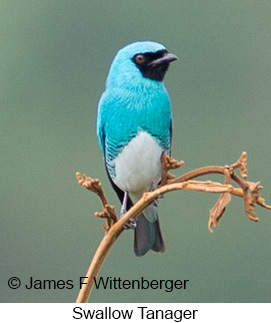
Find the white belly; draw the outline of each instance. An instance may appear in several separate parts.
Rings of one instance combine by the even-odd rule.
[[[114,161],[115,167],[115,177],[113,180],[116,185],[124,191],[130,192],[133,197],[141,197],[142,193],[149,190],[150,186],[156,187],[161,177],[161,155],[163,151],[154,138],[146,132],[140,131],[136,137],[132,139],[129,143],[115,159]]]

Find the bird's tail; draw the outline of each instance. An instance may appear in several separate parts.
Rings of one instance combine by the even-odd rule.
[[[162,236],[158,217],[156,208],[154,205],[150,205],[144,212],[138,216],[137,221],[137,227],[135,228],[134,239],[134,251],[137,256],[143,256],[147,251],[152,250],[156,252],[165,252],[165,245]]]

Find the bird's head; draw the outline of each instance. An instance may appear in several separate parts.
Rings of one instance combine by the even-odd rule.
[[[165,46],[159,43],[148,41],[142,42],[135,42],[128,45],[119,50],[112,63],[107,80],[107,86],[119,87],[120,86],[136,86],[136,84],[159,82],[163,81],[165,74],[171,62],[177,60],[177,56],[171,54],[166,50]]]

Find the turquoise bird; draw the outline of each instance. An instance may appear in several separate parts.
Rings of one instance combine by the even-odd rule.
[[[155,189],[160,182],[162,169],[161,156],[164,151],[169,155],[171,150],[172,122],[171,104],[169,95],[163,81],[166,72],[171,62],[176,60],[177,56],[169,53],[163,45],[155,42],[145,41],[143,42],[134,42],[119,50],[112,62],[106,82],[106,88],[99,101],[97,120],[97,134],[103,154],[106,170],[112,185],[122,203],[121,216],[135,203],[141,198],[143,193]],[[156,252],[163,252],[165,247],[160,228],[157,212],[157,204],[152,204],[135,220],[125,226],[134,228],[134,251],[137,256],[142,256],[150,249]]]

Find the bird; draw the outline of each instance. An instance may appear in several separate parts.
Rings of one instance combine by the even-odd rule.
[[[170,156],[172,139],[172,113],[170,97],[164,83],[164,78],[171,62],[179,59],[176,55],[169,53],[163,44],[152,41],[137,41],[127,45],[119,50],[111,63],[104,90],[99,100],[97,114],[97,136],[103,155],[106,171],[110,181],[122,205],[121,210],[121,216],[141,198],[143,193],[156,189],[161,181],[162,167],[161,157],[164,152]],[[134,228],[134,251],[136,256],[143,256],[150,250],[161,253],[165,251],[165,246],[160,227],[157,211],[157,203],[152,203],[134,220],[130,221],[124,228]]]

